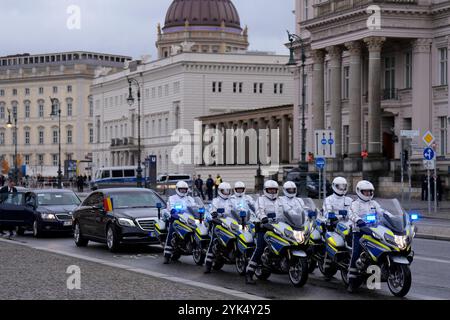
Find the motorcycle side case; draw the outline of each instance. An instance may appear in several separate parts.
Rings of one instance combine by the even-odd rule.
[[[205,241],[203,240],[208,240],[208,242],[210,238],[209,235],[209,230],[206,224],[204,223],[201,224],[200,223],[195,231],[195,240],[198,242]]]
[[[345,247],[345,243],[342,237],[342,236],[335,232],[327,232],[326,236],[327,244],[327,251],[333,258],[336,254],[336,253],[340,251],[340,249]]]
[[[238,236],[238,247],[241,252],[243,252],[251,248],[253,248],[255,247],[254,238],[251,232],[247,231],[241,231]]]

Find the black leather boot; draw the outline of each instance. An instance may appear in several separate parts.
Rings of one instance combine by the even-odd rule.
[[[212,263],[208,262],[206,262],[205,267],[204,275],[205,274],[211,274],[212,267]]]
[[[254,279],[253,278],[253,273],[251,272],[247,272],[245,278],[246,284],[249,285],[255,285],[256,283]]]
[[[167,265],[170,264],[170,257],[166,256],[164,256],[164,260],[163,264]]]

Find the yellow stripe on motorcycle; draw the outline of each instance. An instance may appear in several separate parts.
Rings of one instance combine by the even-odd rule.
[[[289,245],[289,242],[280,237],[271,231],[267,232],[267,235],[272,237],[278,240],[284,244]]]
[[[231,237],[235,237],[235,235],[227,230],[221,226],[217,226],[216,229],[218,229],[222,231],[223,232],[224,232]]]
[[[392,251],[390,250],[394,249],[396,251],[400,251],[400,249],[398,248],[391,248],[374,239],[374,238],[367,235],[364,235],[362,238],[379,246],[386,250]]]

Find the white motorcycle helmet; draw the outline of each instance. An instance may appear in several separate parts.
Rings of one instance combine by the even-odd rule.
[[[238,197],[242,197],[244,196],[246,191],[246,187],[244,183],[239,181],[240,182],[236,182],[234,186],[234,194]]]
[[[295,183],[291,181],[289,181],[284,184],[283,189],[284,195],[289,198],[295,198],[297,195],[297,187]]]
[[[364,201],[367,202],[371,201],[373,198],[375,189],[372,183],[368,182],[370,181],[363,180],[358,183],[356,187],[356,192],[359,198]]]
[[[277,182],[272,180],[268,180],[270,181],[265,182],[264,187],[264,194],[267,198],[271,200],[275,200],[278,198],[279,186]]]
[[[226,200],[228,200],[231,194],[232,187],[231,186],[229,183],[224,183],[226,182],[222,183],[221,183],[218,188],[218,193],[220,197]]]
[[[183,197],[187,196],[188,195],[189,187],[187,183],[183,181],[179,181],[176,185],[176,192],[178,196]]]
[[[348,190],[348,184],[346,179],[342,177],[338,177],[334,179],[332,184],[332,188],[335,194],[339,196],[344,196],[347,194]]]

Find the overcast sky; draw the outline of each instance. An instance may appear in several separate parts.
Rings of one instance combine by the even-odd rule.
[[[145,54],[150,54],[155,58],[156,27],[158,23],[164,24],[165,14],[172,0],[15,0],[0,0],[0,15],[1,27],[0,56],[22,53],[29,53],[34,54],[76,50],[91,51],[128,55],[137,58]],[[282,43],[287,42],[286,29],[294,31],[294,0],[232,0],[240,13],[242,26],[249,25],[250,50],[274,51],[280,54],[288,54]],[[71,15],[66,12],[70,5],[77,5],[81,10],[81,28],[69,30],[67,23]]]

